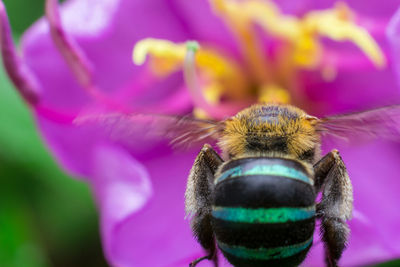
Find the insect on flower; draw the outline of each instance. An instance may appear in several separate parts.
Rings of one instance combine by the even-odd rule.
[[[378,7],[370,16],[356,6],[354,10],[342,2],[331,8],[329,3],[320,4],[313,1],[299,1],[298,8],[291,10],[281,9],[281,1],[255,0],[244,1],[210,0],[212,10],[205,9],[206,1],[166,1],[142,1],[139,5],[134,1],[71,1],[83,5],[66,4],[59,17],[55,0],[47,0],[46,18],[34,25],[25,35],[22,48],[24,57],[19,57],[12,45],[5,9],[1,4],[2,40],[4,63],[16,87],[32,108],[44,137],[58,160],[68,170],[89,180],[95,191],[101,214],[104,252],[111,265],[126,266],[164,266],[169,263],[187,263],[201,255],[193,255],[197,249],[183,220],[183,214],[173,214],[166,208],[181,205],[185,182],[179,179],[188,172],[186,154],[179,154],[179,158],[170,156],[160,149],[154,150],[154,154],[139,158],[151,173],[151,183],[156,194],[150,194],[148,177],[140,166],[133,166],[139,149],[113,144],[105,135],[94,136],[92,129],[82,131],[72,123],[78,113],[89,108],[107,109],[113,112],[136,111],[143,107],[161,113],[181,114],[193,109],[195,115],[207,115],[212,118],[225,119],[249,104],[267,99],[283,99],[314,114],[349,109],[357,102],[357,107],[369,106],[393,95],[382,91],[395,91],[391,68],[394,64],[383,44],[387,15],[382,23],[375,15],[382,12]],[[355,189],[355,218],[350,225],[354,229],[350,247],[341,260],[342,264],[357,265],[398,257],[396,223],[399,219],[391,209],[370,208],[378,199],[369,197],[373,191],[379,192],[381,204],[396,202],[398,195],[391,185],[390,179],[396,182],[393,168],[383,168],[378,164],[366,170],[364,166],[368,160],[374,162],[375,158],[367,153],[354,155],[355,163],[342,149]],[[161,134],[178,142],[192,145],[193,141],[203,143],[222,138],[223,132],[215,132],[215,124],[220,124],[223,130],[225,120],[221,122],[144,114],[103,116],[104,121],[112,125],[115,139],[121,133],[133,140],[131,133],[140,128],[139,135]],[[197,66],[201,72],[201,88],[193,91],[204,94],[190,100],[176,72],[180,71],[185,49],[182,40],[197,39],[205,46],[197,58]],[[138,49],[137,64],[143,64],[147,60],[147,68],[131,70],[127,64],[133,42]],[[396,148],[388,145],[378,147],[382,157],[379,163],[386,162],[388,167],[393,162],[388,151]],[[153,219],[168,213],[170,220],[163,224],[169,231],[153,233],[159,222]],[[154,253],[155,244],[165,244],[161,257],[147,257],[145,252]],[[319,247],[314,244],[315,252],[310,253],[307,264],[312,264],[314,255],[319,256]],[[147,182],[139,185],[125,182],[138,177]],[[164,172],[163,166],[170,166],[171,162],[179,162],[179,166],[168,167],[169,175]],[[139,188],[141,197],[128,202]],[[344,49],[325,39],[335,42],[346,42]],[[393,26],[391,37],[396,37],[397,21]],[[334,100],[349,101],[344,108]],[[111,53],[104,53],[105,48],[118,47]],[[225,161],[236,161],[228,155],[222,155]],[[369,79],[353,83],[360,75]],[[368,179],[381,174],[385,180]],[[171,88],[164,78],[172,78],[173,84]],[[360,97],[367,95],[365,99],[351,97],[350,91]],[[124,189],[124,194],[114,189],[114,185]],[[226,103],[233,104],[234,108],[224,109]],[[359,188],[357,182],[370,185]],[[391,137],[391,132],[377,134]],[[136,212],[144,205],[146,212]],[[67,65],[77,79],[70,75]],[[399,41],[393,38],[393,47]],[[376,69],[383,72],[383,79]],[[176,23],[177,17],[183,29]],[[153,39],[162,36],[165,40]],[[114,162],[123,162],[122,167]],[[144,27],[131,27],[136,24]],[[361,129],[363,124],[354,127]]]
[[[185,197],[186,213],[191,219],[191,231],[208,254],[193,261],[190,267],[205,259],[213,260],[217,265],[217,256],[216,251],[218,247],[229,262],[235,266],[297,266],[304,260],[312,244],[316,220],[321,220],[321,235],[324,242],[327,266],[336,266],[346,246],[350,230],[346,222],[352,217],[353,201],[353,190],[345,165],[337,150],[333,150],[321,158],[320,152],[321,138],[326,135],[347,139],[374,138],[397,139],[400,133],[397,124],[400,118],[400,105],[387,106],[362,112],[319,118],[309,115],[299,108],[286,104],[269,103],[253,105],[222,121],[165,115],[159,115],[139,113],[131,114],[110,114],[91,116],[81,116],[75,123],[82,125],[93,122],[98,123],[114,138],[129,138],[140,132],[146,132],[148,136],[161,136],[169,139],[175,144],[192,146],[201,143],[203,147],[195,160],[189,175]],[[189,49],[185,61],[184,76],[189,88],[195,86],[197,82],[191,50]],[[217,143],[223,155],[218,154],[207,142]],[[322,199],[316,202],[316,195],[322,191]]]
[[[320,136],[327,134],[343,138],[355,136],[359,137],[376,137],[393,138],[398,137],[399,130],[394,123],[400,117],[400,105],[390,106],[362,112],[323,118],[319,119],[308,115],[303,111],[290,105],[268,104],[265,105],[254,105],[223,121],[213,121],[171,116],[138,114],[132,115],[108,115],[98,118],[115,133],[121,134],[117,127],[130,125],[134,128],[143,127],[173,139],[178,143],[191,144],[213,139],[217,141],[222,152],[223,158],[209,145],[205,144],[197,157],[189,175],[185,197],[187,215],[192,216],[191,227],[194,235],[206,251],[207,255],[192,262],[191,267],[204,259],[216,259],[216,247],[215,242],[226,258],[235,266],[296,266],[302,262],[311,246],[316,219],[322,220],[321,229],[322,239],[325,244],[327,266],[336,266],[345,247],[349,233],[346,221],[351,218],[353,202],[352,187],[345,165],[336,149],[320,158]],[[316,194],[322,191],[322,200],[316,204]],[[80,123],[89,119],[84,117]]]

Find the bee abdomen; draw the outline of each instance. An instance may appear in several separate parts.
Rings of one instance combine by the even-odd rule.
[[[312,180],[302,164],[292,160],[272,158],[248,158],[229,162],[223,168],[220,175],[215,178],[216,186],[212,214],[212,222],[218,245],[225,256],[234,266],[295,266],[302,262],[312,244],[312,240],[315,224],[315,193],[313,187]]]

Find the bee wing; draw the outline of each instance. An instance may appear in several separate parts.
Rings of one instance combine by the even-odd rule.
[[[363,112],[359,112],[340,115],[327,117],[318,120],[317,126],[317,130],[323,134],[332,135],[347,140],[360,140],[381,138],[396,141],[400,141],[400,105],[394,105],[368,110]]]
[[[80,116],[75,120],[75,124],[79,126],[93,126],[97,127],[107,135],[114,141],[130,142],[128,140],[159,139],[168,139],[173,145],[182,146],[191,146],[201,142],[212,141],[218,138],[219,134],[223,129],[223,122],[208,120],[203,120],[189,117],[168,115],[136,113],[132,114],[112,113],[103,114]]]

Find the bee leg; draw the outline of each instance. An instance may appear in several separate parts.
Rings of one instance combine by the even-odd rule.
[[[207,259],[209,260],[213,260],[214,266],[214,267],[218,267],[218,258],[216,252],[216,250],[214,256],[207,255],[199,258],[193,261],[189,264],[189,267],[194,267],[200,262],[203,260]]]
[[[207,255],[199,258],[191,262],[189,266],[192,267],[196,266],[200,261],[208,259],[214,261],[214,266],[217,267],[218,265],[218,261],[216,248],[215,241],[211,225],[210,215],[202,215],[200,214],[192,219],[191,224],[192,231],[194,235],[198,241],[206,251]]]
[[[214,175],[217,169],[223,162],[219,155],[213,149],[210,145],[206,144],[199,153],[191,170],[189,176],[185,196],[185,204],[186,212],[189,216],[193,215],[191,222],[191,228],[193,233],[197,240],[206,251],[207,255],[196,260],[191,263],[190,266],[194,266],[199,262],[205,259],[213,260],[216,267],[217,265],[217,258],[215,240],[211,223],[211,198],[214,187]]]
[[[346,246],[347,240],[350,230],[346,222],[351,218],[353,203],[353,195],[352,186],[344,163],[337,150],[333,150],[326,155],[318,162],[314,165],[315,177],[315,188],[317,192],[323,190],[321,202],[317,204],[317,215],[321,220],[321,234],[325,247],[325,252],[326,262],[328,266],[336,266]]]

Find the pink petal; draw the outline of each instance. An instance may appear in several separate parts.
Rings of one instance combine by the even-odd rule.
[[[346,164],[351,181],[352,180],[354,192],[354,209],[353,218],[350,222],[351,234],[348,247],[345,251],[340,262],[344,266],[363,266],[384,261],[395,259],[400,257],[400,233],[398,230],[400,223],[400,214],[398,211],[398,206],[394,203],[400,203],[400,195],[397,193],[400,186],[398,175],[400,151],[398,145],[392,143],[376,142],[358,147],[352,146],[340,149],[342,157]],[[308,266],[321,266],[323,259],[322,244],[315,239],[315,243],[305,263]]]
[[[201,41],[204,44],[209,45],[224,52],[233,55],[239,55],[239,48],[233,34],[231,29],[226,25],[220,17],[216,16],[211,7],[209,1],[199,0],[186,1],[184,0],[169,0],[169,4],[174,13],[174,15],[180,19],[181,23],[188,34],[192,39]]]
[[[145,164],[151,175],[154,194],[142,209],[127,213],[118,220],[108,220],[109,206],[101,205],[103,223],[103,233],[107,238],[105,243],[109,260],[117,266],[187,266],[188,262],[202,255],[202,250],[193,238],[189,228],[189,222],[184,220],[184,209],[183,196],[188,172],[195,156],[194,152],[148,160]],[[397,230],[400,220],[395,203],[399,202],[396,162],[399,155],[398,149],[391,144],[378,143],[356,148],[341,149],[341,153],[347,165],[354,187],[355,201],[355,208],[354,217],[350,224],[352,232],[348,247],[340,263],[344,266],[362,265],[392,259],[400,256],[400,235]],[[316,232],[313,249],[305,262],[306,266],[321,266],[323,261],[322,254],[322,245]],[[117,158],[113,153],[102,153],[107,159],[107,169],[111,167],[109,173],[115,172],[113,181],[117,183],[120,179],[125,180],[121,174],[119,164],[116,172],[112,171],[113,161],[105,155]],[[107,184],[98,186],[96,190],[106,190]],[[104,197],[97,194],[99,201],[104,201]],[[199,266],[211,266],[208,261]],[[223,266],[229,266],[222,258]],[[378,154],[381,160],[375,160]],[[101,173],[107,172],[101,169]]]
[[[324,114],[328,114],[361,110],[378,106],[398,103],[400,94],[394,71],[396,64],[396,60],[392,55],[387,38],[384,34],[387,23],[379,24],[380,29],[375,29],[378,35],[374,36],[382,49],[387,59],[387,66],[383,69],[377,69],[353,44],[327,42],[327,51],[324,60],[331,63],[336,68],[337,74],[333,81],[325,81],[320,72],[303,72],[299,82],[305,93],[312,104],[312,110],[315,110],[316,115]],[[372,18],[370,22],[374,21]]]
[[[187,175],[196,154],[192,153],[183,153],[150,159],[144,163],[152,178],[153,195],[142,208],[120,217],[116,220],[108,217],[114,207],[110,205],[101,205],[103,239],[107,256],[111,264],[124,267],[133,266],[179,266],[181,265],[170,265],[182,259],[189,258],[193,255],[201,254],[201,250],[192,237],[189,227],[189,222],[184,220],[184,194],[186,183]],[[110,159],[106,159],[108,153],[104,153],[103,161],[99,161],[106,169],[99,168],[100,173],[105,172],[113,173],[112,168],[108,171]],[[109,190],[107,184],[100,184],[96,190]],[[114,201],[121,202],[119,195],[114,195]],[[113,179],[118,183],[120,176],[116,175]],[[121,167],[117,166],[117,174],[121,173],[118,169]],[[189,262],[185,262],[182,266],[187,266]],[[96,181],[100,180],[96,175]]]
[[[141,210],[152,195],[152,186],[145,168],[138,162],[131,157],[128,152],[123,149],[114,146],[106,145],[98,145],[94,152],[93,163],[94,175],[95,179],[92,183],[101,211],[101,216],[102,232],[106,256],[113,262],[117,263],[113,258],[114,253],[119,253],[114,242],[115,232],[118,232],[124,221],[132,214]]]
[[[302,76],[300,83],[305,90],[304,92],[310,101],[309,106],[305,106],[306,109],[313,110],[315,115],[338,113],[354,111],[360,111],[369,108],[391,104],[398,103],[400,95],[392,68],[381,71],[370,69],[366,70],[340,71],[334,81],[330,82],[325,82],[321,77],[319,73],[307,73]]]
[[[94,150],[98,143],[110,142],[110,135],[108,130],[97,125],[92,125],[85,127],[78,127],[74,122],[75,116],[66,115],[42,108],[37,108],[36,113],[39,127],[42,131],[43,136],[52,152],[55,154],[56,158],[67,171],[76,176],[90,180],[92,180],[92,166],[91,161],[94,154],[96,154]],[[147,139],[129,134],[129,128],[127,129],[128,135],[126,138],[118,138],[118,140],[113,140],[116,145],[123,146],[130,151],[131,155],[136,158],[143,159],[153,158],[171,152],[170,148],[166,144],[165,140],[160,139]],[[152,112],[157,113],[164,111],[169,111],[174,114],[178,114],[188,108],[182,101],[180,104],[175,103],[171,103],[171,99],[167,98],[165,100],[158,103],[158,105],[153,107]],[[133,127],[131,124],[126,127]]]
[[[365,5],[363,1],[345,1],[356,13],[358,17],[358,22],[361,26],[366,27],[376,40],[386,56],[388,63],[387,67],[382,70],[376,68],[369,60],[354,44],[329,41],[324,41],[325,56],[323,59],[325,64],[329,65],[333,65],[337,72],[336,78],[331,82],[323,80],[320,72],[303,72],[298,84],[303,92],[311,102],[303,107],[313,112],[317,115],[358,110],[389,104],[398,103],[399,97],[399,92],[393,70],[393,59],[385,32],[389,19],[398,4],[397,1],[389,1],[388,6],[382,9],[379,1],[372,1],[370,5]],[[328,1],[305,1],[304,5],[308,7],[317,8],[330,8],[334,6],[335,1],[326,0]]]
[[[400,7],[392,18],[387,29],[387,35],[390,45],[391,45],[392,57],[394,68],[399,86],[400,84]]]
[[[92,182],[101,211],[104,246],[108,260],[115,266],[185,266],[193,259],[204,254],[192,236],[189,227],[189,222],[184,220],[184,193],[187,175],[195,157],[193,152],[181,153],[171,156],[170,151],[164,147],[144,153],[141,157],[152,179],[151,183],[143,166],[131,157],[138,152],[132,147],[126,150],[108,142],[102,134],[94,129],[76,129],[69,120],[56,120],[42,116],[44,112],[38,112],[40,126],[49,145],[65,168],[77,175],[84,175]],[[133,106],[141,102],[142,107],[151,106],[169,111],[189,109],[190,105],[173,105],[172,99],[164,100],[171,94],[187,97],[182,93],[181,79],[175,77],[148,90],[140,90],[148,87],[140,82],[143,72],[131,63],[131,52],[134,43],[142,38],[149,37],[166,38],[175,41],[184,41],[189,37],[201,36],[201,40],[220,45],[233,55],[237,51],[227,28],[213,16],[205,2],[168,1],[156,0],[143,1],[113,0],[74,0],[68,2],[61,11],[63,24],[67,32],[75,38],[94,66],[94,80],[108,93],[116,94],[123,90],[136,96],[128,99]],[[396,170],[398,154],[393,144],[377,144],[362,148],[342,149],[343,157],[348,164],[350,174],[354,184],[356,213],[351,225],[353,232],[348,249],[343,256],[342,264],[350,265],[399,257],[399,235],[396,227],[400,221],[394,203],[398,203]],[[350,68],[340,72],[335,82],[327,84],[314,74],[307,74],[302,78],[313,105],[322,113],[357,109],[398,100],[399,95],[391,68],[380,72],[361,63],[361,68]],[[84,108],[92,107],[92,99],[80,88],[51,40],[46,22],[42,19],[28,31],[24,38],[24,51],[28,64],[38,76],[44,87],[43,101],[60,109],[72,110],[71,115]],[[307,262],[312,266],[321,266],[322,260],[318,248],[322,245],[317,243]],[[352,1],[350,5],[357,5],[368,15],[373,9],[361,6],[362,1]],[[315,2],[317,6],[332,5],[331,1]],[[388,14],[389,10],[382,12],[377,15]],[[208,261],[199,266],[209,266]],[[342,50],[348,51],[345,45]]]
[[[143,83],[139,82],[143,74],[143,69],[135,67],[131,61],[131,55],[134,42],[148,36],[164,38],[185,40],[175,18],[164,9],[165,5],[164,1],[148,1],[144,3],[137,1],[113,1],[105,0],[99,1],[87,0],[85,1],[68,1],[61,10],[62,21],[68,34],[75,38],[93,64],[95,79],[102,87],[116,95],[122,91],[131,92],[132,98],[126,97],[120,97],[130,106],[140,109],[151,107],[152,112],[168,112],[177,114],[189,111],[191,107],[190,99],[182,86],[182,78],[175,76],[162,83],[150,76],[147,82]],[[36,109],[41,129],[49,145],[63,166],[75,175],[90,177],[91,173],[90,156],[96,142],[102,142],[105,138],[93,129],[76,129],[72,124],[73,118],[82,110],[96,105],[84,90],[80,87],[54,45],[49,33],[48,26],[45,20],[41,18],[24,36],[23,45],[26,60],[43,84],[44,90],[42,98],[42,105]],[[175,101],[169,98],[176,95]],[[137,24],[139,28],[132,29]]]
[[[39,127],[41,128],[43,136],[52,152],[54,153],[61,166],[70,173],[75,176],[89,178],[92,173],[91,159],[93,155],[93,150],[97,142],[101,142],[103,140],[96,130],[92,128],[78,128],[74,125],[72,125],[72,120],[64,122],[63,120],[58,121],[50,120],[42,116],[37,118]]]
[[[94,82],[105,92],[115,92],[133,79],[138,78],[140,67],[135,67],[131,60],[132,49],[135,43],[143,38],[152,37],[163,38],[184,42],[187,38],[177,20],[168,10],[168,6],[165,1],[155,0],[151,1],[105,0],[100,1],[94,0],[71,0],[61,7],[61,19],[67,33],[73,37],[83,50],[94,67]],[[42,18],[30,28],[23,37],[23,50],[27,63],[33,70],[43,84],[44,90],[43,100],[45,104],[56,106],[60,108],[76,110],[92,101],[86,92],[78,85],[63,59],[54,45],[50,36],[47,22]],[[131,88],[132,91],[138,88]]]

